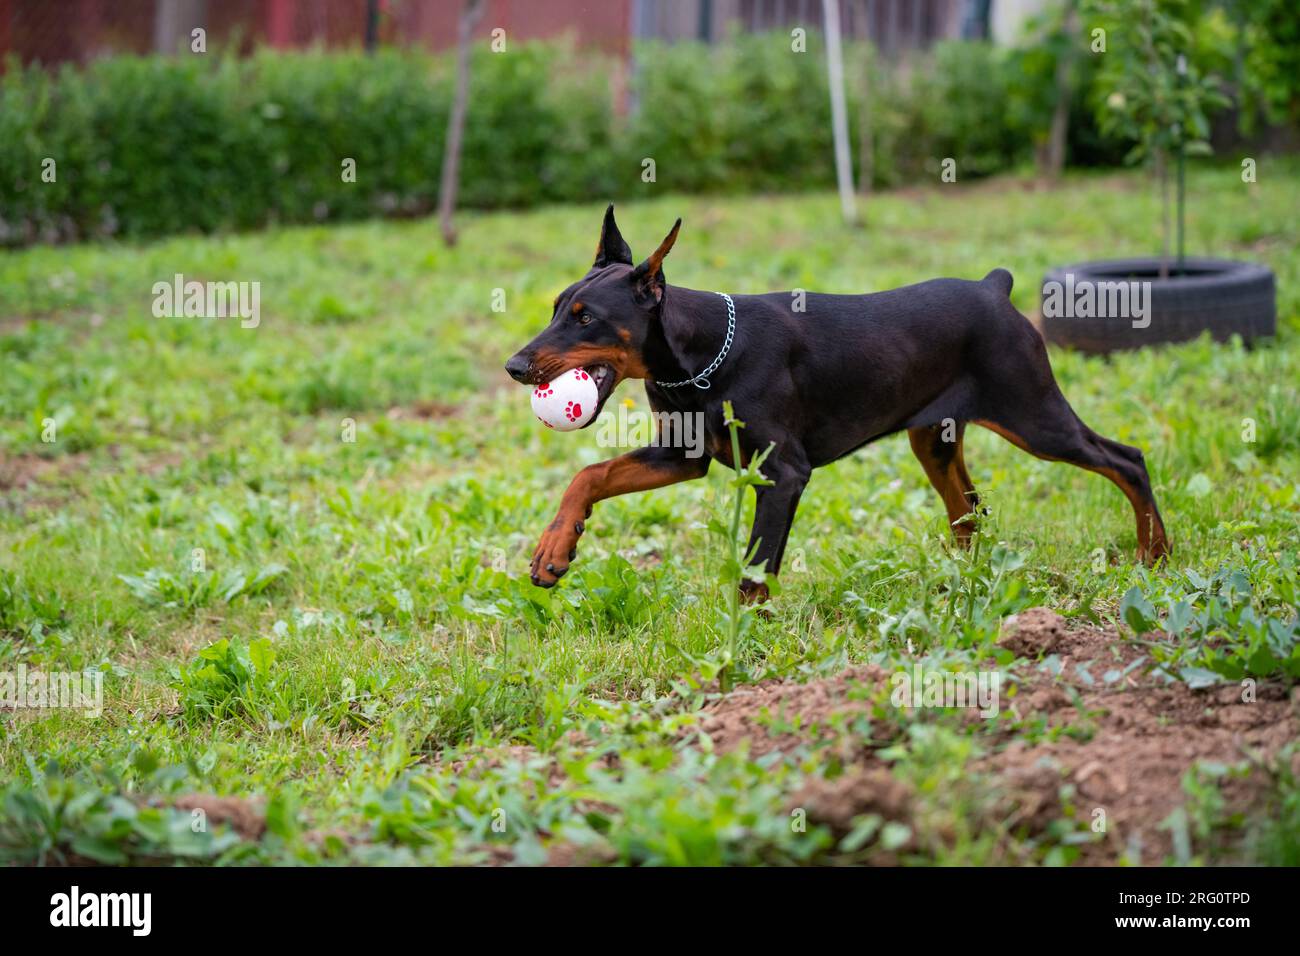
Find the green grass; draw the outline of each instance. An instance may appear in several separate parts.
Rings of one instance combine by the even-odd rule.
[[[812,745],[783,760],[716,754],[677,744],[723,654],[721,545],[708,522],[727,519],[732,475],[716,466],[708,479],[597,505],[577,563],[556,591],[535,590],[525,577],[531,549],[574,471],[609,454],[586,432],[564,436],[540,428],[500,364],[547,320],[553,295],[587,270],[603,206],[463,216],[460,246],[445,251],[431,221],[275,230],[255,235],[23,251],[0,259],[0,472],[31,477],[6,490],[0,518],[0,669],[103,670],[104,714],[0,712],[0,856],[25,860],[167,858],[228,861],[473,862],[504,842],[523,863],[541,860],[552,841],[587,846],[602,859],[635,863],[797,862],[871,858],[892,836],[837,845],[827,830],[792,833],[786,800],[805,777],[835,772]],[[1042,603],[1079,617],[1179,625],[1167,669],[1189,681],[1248,673],[1293,683],[1298,674],[1294,635],[1300,482],[1300,164],[1265,160],[1252,187],[1231,166],[1196,168],[1189,182],[1188,250],[1264,261],[1278,273],[1280,336],[1255,350],[1205,341],[1100,360],[1053,351],[1055,373],[1077,412],[1100,433],[1143,447],[1176,553],[1170,569],[1151,574],[1131,564],[1136,539],[1129,506],[1106,480],[1028,457],[980,428],[969,432],[965,459],[993,514],[976,555],[949,552],[942,508],[902,438],[886,440],[816,474],[802,501],[773,615],[749,621],[737,672],[754,678],[834,673],[849,662],[897,663],[912,649],[942,661],[990,663],[1001,616]],[[1158,247],[1158,200],[1147,181],[1132,175],[1076,176],[1050,191],[1013,179],[871,197],[865,230],[842,227],[835,197],[659,198],[619,208],[620,226],[641,256],[679,214],[684,230],[666,269],[670,283],[739,293],[798,287],[838,293],[881,289],[941,274],[977,278],[996,265],[1013,270],[1017,307],[1032,313],[1045,269],[1079,259],[1150,253]],[[900,727],[891,760],[929,801],[912,859],[923,862],[1069,861],[1070,839],[1025,840],[972,826],[990,791],[964,768],[982,745],[959,721],[918,720]],[[151,285],[180,272],[190,279],[261,281],[261,321],[153,318]],[[143,804],[190,791],[267,799],[269,834],[253,843],[219,829],[195,835],[184,818]],[[1249,844],[1295,849],[1295,813]],[[542,754],[558,756],[567,774],[554,785]],[[639,384],[627,383],[618,396],[646,407]],[[492,312],[493,289],[505,290],[506,311]],[[1256,421],[1256,441],[1242,441],[1244,418]],[[40,441],[50,418],[58,440]]]

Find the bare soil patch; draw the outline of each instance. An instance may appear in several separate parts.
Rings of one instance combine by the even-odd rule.
[[[848,669],[833,677],[801,683],[783,679],[740,688],[708,705],[702,712],[700,725],[687,731],[688,735],[707,733],[716,749],[725,752],[747,742],[751,755],[760,756],[775,750],[788,751],[798,746],[841,737],[834,725],[855,714],[868,714],[872,709],[872,701],[881,688],[888,686],[890,671],[872,664]]]
[[[1270,770],[1287,744],[1300,738],[1300,691],[1261,682],[1252,701],[1236,684],[1197,690],[1144,671],[1144,648],[1112,629],[1069,623],[1047,608],[1034,608],[1005,621],[998,643],[1020,656],[1001,692],[1001,719],[986,727],[974,706],[960,711],[960,720],[978,733],[982,754],[967,765],[974,795],[974,827],[994,830],[1015,841],[1042,836],[1059,820],[1076,829],[1089,827],[1101,810],[1105,820],[1104,836],[1080,847],[1080,863],[1095,865],[1113,864],[1123,856],[1147,865],[1163,863],[1173,852],[1173,836],[1165,821],[1188,800],[1183,777],[1200,763],[1250,769],[1218,778],[1223,815],[1266,815],[1275,784]],[[810,776],[787,799],[787,809],[799,808],[841,837],[865,814],[910,826],[914,836],[891,851],[873,850],[871,863],[889,865],[950,838],[943,825],[934,831],[933,794],[917,793],[877,752],[898,739],[903,722],[918,718],[889,704],[894,670],[864,664],[807,683],[782,678],[740,688],[705,705],[694,724],[679,731],[679,747],[707,744],[721,753],[744,747],[752,757],[813,752],[818,763],[836,762],[842,771],[829,778]],[[453,772],[471,775],[510,760],[546,761],[547,785],[562,785],[563,769],[530,746],[510,745],[470,761],[459,757],[446,763]],[[586,865],[602,861],[587,849],[558,844],[549,848],[548,865]],[[618,754],[609,751],[600,761],[606,769],[617,770]],[[1232,862],[1231,848],[1220,840],[1221,860]],[[568,742],[581,748],[589,742],[574,733]],[[1125,672],[1107,683],[1105,673]],[[1008,851],[1008,863],[1024,857]]]
[[[246,840],[259,840],[266,829],[265,812],[261,802],[235,797],[223,797],[199,794],[189,794],[176,797],[172,802],[173,808],[188,811],[202,810],[208,826],[225,823],[239,835]]]
[[[988,776],[1002,794],[995,806],[1003,823],[1032,836],[1066,813],[1061,794],[1070,785],[1076,818],[1090,824],[1099,809],[1105,816],[1105,839],[1083,848],[1084,863],[1110,863],[1127,851],[1148,865],[1162,861],[1172,850],[1171,832],[1161,826],[1186,800],[1183,776],[1199,762],[1235,766],[1249,761],[1251,772],[1219,781],[1227,813],[1259,811],[1273,784],[1267,768],[1286,744],[1300,737],[1299,696],[1278,685],[1260,684],[1251,702],[1236,685],[1197,690],[1144,673],[1141,666],[1108,685],[1101,678],[1103,671],[1128,666],[1144,652],[1112,629],[1071,627],[1050,609],[1036,608],[1008,620],[999,643],[1029,660],[1054,654],[1060,671],[1027,662],[1020,666],[1014,696],[1004,686],[1002,706],[1024,727],[1037,724],[1069,733],[1028,735],[1009,724],[986,741],[989,753],[972,768]],[[801,684],[783,680],[745,688],[707,706],[699,727],[721,751],[745,744],[757,755],[814,743],[819,736],[837,739],[834,755],[845,762],[846,774],[833,780],[810,780],[794,801],[808,809],[810,817],[846,833],[854,816],[871,813],[902,822],[911,817],[913,796],[875,756],[872,743],[838,735],[831,725],[855,714],[867,713],[889,686],[890,671],[870,666],[853,668],[831,678]],[[1094,683],[1080,679],[1085,671]]]
[[[32,453],[8,454],[0,449],[0,507],[25,512],[41,507],[55,508],[74,497],[69,481],[77,472],[86,469],[91,455],[84,451],[47,457]]]
[[[386,417],[391,420],[445,420],[453,418],[460,414],[462,408],[458,405],[430,400],[419,400],[406,405],[397,405],[389,408],[386,413]]]
[[[25,489],[50,477],[57,478],[68,472],[83,468],[89,457],[85,452],[50,456],[46,456],[29,453],[9,454],[0,451],[0,491],[15,491]]]

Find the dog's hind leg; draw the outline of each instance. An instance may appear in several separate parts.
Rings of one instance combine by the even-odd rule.
[[[1080,420],[1052,382],[1051,390],[1034,403],[1004,404],[997,415],[976,419],[975,423],[988,428],[1029,453],[1046,460],[1066,462],[1102,475],[1114,483],[1127,497],[1134,511],[1138,544],[1137,558],[1149,565],[1169,555],[1171,549],[1151,487],[1149,475],[1141,451],[1098,435]]]
[[[1009,301],[998,297],[980,327],[988,333],[973,345],[977,385],[964,419],[992,430],[1025,451],[1045,460],[1063,461],[1105,476],[1124,492],[1133,509],[1136,521],[1139,559],[1150,565],[1170,554],[1170,546],[1151,487],[1141,450],[1101,437],[1082,422],[1066,400],[1055,379],[1043,338]]]
[[[912,449],[931,483],[941,497],[947,511],[950,527],[957,543],[964,548],[969,546],[971,537],[976,528],[976,514],[979,499],[965,467],[963,449],[965,423],[952,420],[944,424],[908,428],[908,434]]]
[[[959,484],[969,506],[969,510],[972,515],[981,514],[988,514],[987,509],[980,509],[980,497],[967,470],[964,458],[964,440],[958,440],[956,448],[955,462]],[[965,423],[959,425],[964,434]]]

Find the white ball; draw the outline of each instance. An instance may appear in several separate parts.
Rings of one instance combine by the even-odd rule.
[[[533,391],[531,399],[532,409],[539,420],[549,427],[559,431],[571,431],[583,427],[595,413],[598,400],[598,389],[591,375],[581,368],[575,368],[564,373],[552,381],[538,385]]]

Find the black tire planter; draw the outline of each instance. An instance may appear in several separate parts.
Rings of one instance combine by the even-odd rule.
[[[1053,282],[1058,290],[1087,283],[1149,282],[1149,326],[1136,328],[1130,318],[1047,314],[1048,308],[1043,309],[1042,330],[1047,342],[1092,353],[1098,353],[1192,340],[1207,330],[1219,342],[1238,334],[1246,341],[1276,334],[1276,301],[1274,273],[1258,263],[1201,258],[1187,258],[1180,273],[1174,261],[1169,262],[1170,276],[1159,278],[1163,260],[1156,258],[1134,258],[1088,262],[1052,269],[1044,278],[1042,289],[1044,307]]]

